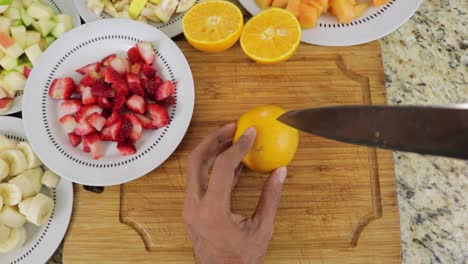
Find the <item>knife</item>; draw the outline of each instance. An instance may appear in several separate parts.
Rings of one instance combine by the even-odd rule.
[[[324,107],[290,111],[280,116],[277,120],[285,124],[303,131],[323,137],[343,142],[380,148],[464,159],[468,159],[468,104],[448,107],[389,106],[340,106]]]

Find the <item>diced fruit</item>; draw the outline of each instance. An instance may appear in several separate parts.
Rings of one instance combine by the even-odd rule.
[[[124,141],[128,139],[130,135],[132,127],[132,125],[131,121],[127,118],[123,117],[125,118],[122,118],[122,125],[120,130],[117,136],[117,139],[119,142]]]
[[[116,112],[114,111],[106,121],[105,126],[106,127],[108,127],[116,123],[120,120],[120,116],[119,116],[118,112]]]
[[[135,152],[136,154],[136,149],[134,145],[131,141],[124,141],[118,143],[117,148],[121,154],[121,155],[125,156],[134,154]]]
[[[104,58],[103,59],[101,62],[102,65],[106,67],[109,66],[109,62],[117,56],[116,54],[111,54]]]
[[[26,34],[26,28],[23,26],[17,26],[15,27],[11,27],[10,30],[12,38],[20,45],[23,49],[26,48],[27,41]]]
[[[98,103],[99,107],[103,108],[104,110],[108,109],[106,110],[111,110],[113,108],[113,104],[111,102],[108,98],[100,97],[98,97]]]
[[[25,78],[28,78],[30,74],[31,70],[28,66],[24,66],[23,69],[23,74]]]
[[[3,88],[0,87],[0,99],[3,99],[7,97],[8,96],[6,92]]]
[[[86,145],[89,150],[92,154],[93,159],[97,160],[101,158],[103,155],[103,150],[101,142],[101,139],[98,133],[93,133],[84,137],[83,138],[83,145]]]
[[[73,79],[69,77],[65,77],[67,78],[63,78],[55,79],[52,83],[49,90],[49,95],[54,99],[69,99],[75,89],[75,85]]]
[[[29,60],[32,64],[35,64],[39,58],[42,54],[42,51],[40,47],[39,48],[39,44],[36,44],[29,47],[25,50],[25,52]]]
[[[130,66],[127,59],[122,58],[118,57],[115,57],[115,58],[109,61],[109,66],[113,68],[116,72],[122,75],[123,75],[128,72],[130,72]]]
[[[71,145],[75,147],[80,144],[82,140],[81,137],[73,133],[68,133],[68,137],[71,144]]]
[[[27,15],[38,20],[46,20],[51,18],[54,14],[53,10],[51,9],[47,6],[39,2],[34,2],[28,7],[27,11]]]
[[[143,62],[142,58],[140,56],[138,49],[135,47],[131,47],[127,52],[128,59],[129,59],[132,64],[139,63]]]
[[[9,56],[10,55],[4,55],[0,60],[0,65],[3,69],[8,70],[12,70],[16,68],[17,66],[18,60]]]
[[[87,0],[87,7],[93,11],[96,15],[100,15],[103,11],[105,6],[104,2],[100,0]]]
[[[92,95],[92,88],[88,86],[85,86],[81,88],[82,104],[85,105],[93,105],[97,103],[97,98]]]
[[[195,4],[196,0],[180,0],[176,10],[176,13],[180,13],[185,12],[188,10]]]
[[[93,114],[89,116],[87,120],[89,124],[93,126],[97,131],[101,131],[104,126],[106,122],[106,120],[104,117],[97,113],[93,113]]]
[[[0,33],[8,33],[11,25],[11,20],[8,18],[1,16],[0,17]],[[4,35],[0,35],[0,42],[3,38],[4,40]],[[0,46],[2,45],[1,43]]]
[[[166,24],[170,19],[176,10],[178,4],[178,0],[160,0],[160,1],[159,5],[157,5],[154,12],[156,16],[157,17]]]
[[[315,28],[316,26],[320,11],[318,11],[316,7],[308,5],[303,3],[301,6],[299,18],[298,18],[300,23],[303,28]]]
[[[114,103],[113,111],[119,111],[125,103],[125,96],[121,94],[117,94],[113,99],[113,105]]]
[[[271,4],[272,8],[273,7],[285,8],[287,6],[288,2],[288,0],[273,0]],[[259,1],[261,0],[256,0]]]
[[[102,98],[111,98],[115,96],[115,92],[114,89],[113,89],[101,79],[100,79],[96,81],[96,83],[91,88],[92,95],[95,97]]]
[[[89,134],[95,131],[95,128],[89,124],[86,118],[81,118],[77,126],[74,130],[74,133],[78,135],[79,136],[84,136]]]
[[[363,2],[365,3],[358,4],[354,6],[354,18],[358,18],[362,16],[369,7],[370,5],[370,3],[369,3]]]
[[[129,82],[129,89],[131,93],[141,96],[144,96],[145,94],[143,89],[139,83],[135,82]]]
[[[142,129],[143,131],[142,125],[139,119],[136,115],[132,114],[128,114],[124,116],[131,122],[132,126],[129,137],[135,142],[139,140],[141,138],[142,134]]]
[[[32,23],[33,28],[40,32],[43,37],[45,37],[50,33],[51,33],[54,28],[55,28],[57,24],[56,22],[49,19],[41,19],[43,20],[39,20]]]
[[[159,86],[157,91],[156,92],[156,101],[160,101],[163,100],[168,97],[173,95],[175,92],[175,88],[172,82],[170,81],[165,81],[164,83]]]
[[[378,7],[384,4],[389,2],[391,0],[373,0],[374,5]]]
[[[131,73],[138,75],[140,74],[142,68],[142,64],[138,63],[134,64],[131,67]]]
[[[11,46],[15,43],[14,39],[9,36],[9,34],[2,32],[0,32],[0,45],[4,50],[10,47]]]
[[[55,173],[48,169],[46,169],[41,179],[41,183],[49,188],[56,188],[60,180],[60,177]]]
[[[25,42],[27,42],[26,46],[29,47],[36,44],[39,44],[41,38],[41,34],[38,32],[32,30],[28,30],[26,33],[26,37],[27,41]],[[42,51],[41,52],[42,54]]]
[[[3,114],[7,112],[11,107],[13,103],[13,99],[11,98],[3,98],[5,99],[0,99],[0,114]]]
[[[148,104],[148,112],[152,120],[152,124],[157,128],[161,128],[165,126],[169,123],[169,118],[167,110],[163,107],[157,104],[153,104],[152,103]]]
[[[147,42],[141,42],[137,44],[137,48],[140,55],[140,56],[145,64],[151,65],[154,61],[156,57],[156,54],[151,43]],[[176,0],[171,0],[176,2],[178,1]],[[172,1],[170,0],[165,0],[168,1]]]
[[[272,0],[256,0],[257,5],[262,9],[264,9],[270,6],[272,2]]]
[[[15,91],[21,91],[24,89],[26,82],[26,78],[21,73],[17,72],[10,72],[4,76],[3,81],[5,84],[7,89]]]
[[[3,14],[4,16],[9,18],[13,20],[19,20],[21,18],[20,15],[19,9],[12,6],[10,6]]]
[[[92,72],[96,72],[96,73],[100,71],[100,63],[99,62],[93,63],[92,63],[85,66],[75,71],[83,75],[85,75]]]
[[[156,69],[153,67],[149,65],[143,65],[142,72],[148,79],[152,79],[155,78],[156,74]]]
[[[152,120],[146,116],[137,114],[136,116],[137,116],[141,123],[143,128],[146,129],[155,129],[156,127],[152,124]]]
[[[341,23],[347,23],[351,22],[354,18],[354,4],[348,0],[331,0],[330,5],[331,9],[332,7],[333,13],[338,19]]]
[[[103,129],[101,132],[101,138],[102,140],[111,141],[118,141],[118,136],[122,127],[122,121],[118,120],[117,122],[112,125],[109,126],[104,128]]]
[[[5,53],[13,58],[17,58],[22,55],[25,51],[22,48],[18,43],[14,43],[14,44],[10,46],[10,47],[5,50]]]
[[[20,11],[20,15],[22,22],[25,26],[30,26],[35,20],[31,17],[28,15],[27,16],[27,12],[25,8],[21,8]]]
[[[67,132],[71,132],[74,131],[77,126],[77,124],[74,116],[72,115],[66,115],[61,118],[60,119],[59,121]]]
[[[130,5],[128,9],[128,12],[129,16],[133,19],[137,19],[141,13],[146,4],[147,4],[148,0],[133,0]]]
[[[81,101],[77,99],[70,99],[68,100],[64,100],[60,107],[60,110],[62,114],[69,115],[74,114],[80,110],[82,106]]]
[[[144,98],[138,95],[134,94],[126,100],[126,105],[128,109],[136,113],[140,114],[144,114],[146,110],[146,102]]]
[[[176,102],[174,97],[170,96],[168,97],[163,100],[156,102],[160,105],[166,108],[167,108],[175,104]]]
[[[10,6],[7,4],[3,4],[1,5],[0,6],[0,14],[4,13],[8,8]]]
[[[85,86],[93,86],[98,79],[102,77],[96,72],[90,72],[86,74],[85,74],[81,80],[80,79],[80,84],[83,84]]]
[[[101,107],[94,105],[90,105],[92,106],[83,106],[76,114],[76,120],[79,121],[82,119],[87,119],[91,114],[95,113],[102,114],[103,110]]]

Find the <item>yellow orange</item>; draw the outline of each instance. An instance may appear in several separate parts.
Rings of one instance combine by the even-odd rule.
[[[183,32],[188,42],[195,48],[202,51],[211,52],[220,52],[228,49],[236,43],[240,36],[244,25],[242,12],[237,6],[229,2],[216,0],[217,1],[209,1],[200,3],[191,8],[185,15],[183,22]]]
[[[237,123],[237,128],[234,139],[234,142],[240,138],[247,128],[252,127],[256,127],[257,137],[251,150],[244,158],[243,163],[249,168],[254,171],[265,173],[280,167],[288,165],[293,158],[296,152],[299,140],[299,134],[297,130],[282,123],[276,120],[281,115],[286,111],[274,105],[266,105],[257,107],[247,112],[241,116]]]

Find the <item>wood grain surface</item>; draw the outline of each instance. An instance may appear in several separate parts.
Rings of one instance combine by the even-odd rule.
[[[202,53],[191,48],[186,42],[177,42],[189,61],[195,81],[196,99],[194,115],[186,136],[174,154],[160,167],[144,177],[125,185],[109,187],[101,194],[88,193],[80,186],[75,186],[76,197],[73,217],[65,242],[63,263],[194,263],[191,244],[185,232],[181,217],[185,181],[184,176],[186,156],[209,132],[236,119],[252,107],[264,104],[273,104],[288,109],[313,107],[329,105],[364,104],[382,104],[386,103],[382,61],[379,43],[375,42],[360,46],[336,48],[301,45],[296,54],[288,62],[267,66],[252,62],[243,53],[238,45],[226,52],[218,54]],[[298,152],[290,166],[275,224],[274,236],[265,263],[400,263],[400,234],[392,156],[390,152],[349,145],[301,133]],[[233,211],[249,215],[253,213],[266,175],[245,171],[241,177],[232,197]]]

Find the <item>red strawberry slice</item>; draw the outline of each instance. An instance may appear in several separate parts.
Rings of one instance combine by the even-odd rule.
[[[130,136],[131,131],[132,127],[132,123],[131,122],[127,117],[123,116],[122,120],[122,124],[121,129],[118,134],[117,139],[119,142],[127,140]]]
[[[107,56],[103,59],[102,58],[101,64],[106,67],[109,66],[109,62],[116,57],[118,56],[116,54],[112,54]]]
[[[83,94],[82,93],[82,91],[85,86],[83,84],[79,84],[76,86],[76,90],[75,92],[79,95]]]
[[[120,120],[120,116],[119,116],[118,112],[112,112],[112,113],[108,119],[106,120],[105,127],[108,127],[116,123]]]
[[[103,149],[101,143],[101,139],[98,133],[92,133],[83,137],[83,151],[86,152],[91,152],[92,154],[93,159],[97,160],[101,158],[103,154]]]
[[[142,69],[142,64],[140,63],[135,63],[137,64],[133,64],[131,67],[131,73],[138,75],[139,75]]]
[[[122,142],[118,142],[117,147],[117,148],[121,154],[121,155],[125,156],[134,154],[135,152],[136,154],[136,149],[134,145],[131,141],[124,141]]]
[[[72,115],[65,115],[59,119],[59,121],[67,132],[71,132],[74,131],[77,126],[77,124],[74,116]]]
[[[81,137],[73,133],[68,133],[68,137],[70,142],[73,147],[75,147],[80,144],[82,140]]]
[[[67,99],[69,100],[64,100],[64,101],[60,106],[60,110],[63,114],[67,115],[76,113],[77,112],[81,109],[82,105],[80,100],[76,99]]]
[[[141,57],[140,56],[138,49],[135,47],[131,47],[127,52],[127,54],[128,58],[132,64],[139,63],[143,62]]]
[[[104,74],[105,82],[113,84],[118,84],[118,83],[122,84],[125,83],[125,79],[117,72],[112,68],[111,67],[107,67],[105,71],[105,76]]]
[[[156,101],[160,101],[165,99],[170,96],[171,96],[175,93],[175,89],[174,84],[170,81],[165,81],[164,83],[159,86],[156,92],[156,98],[155,96]]]
[[[151,43],[149,42],[140,42],[136,46],[140,55],[140,56],[145,64],[150,65],[154,62],[156,55],[156,54]]]
[[[117,139],[122,127],[122,121],[118,120],[117,122],[112,125],[108,127],[103,128],[101,132],[101,138],[102,140],[111,141],[118,141]]]
[[[100,79],[96,81],[96,83],[91,88],[92,95],[95,97],[102,98],[111,98],[115,96],[115,91],[102,79]]]
[[[82,119],[87,119],[91,114],[96,113],[101,114],[102,116],[103,109],[100,107],[96,105],[93,105],[89,106],[83,106],[80,111],[79,110],[76,114],[76,121],[78,122]]]
[[[92,95],[92,91],[91,87],[85,86],[81,88],[82,102],[83,105],[92,105],[97,103],[97,98]]]
[[[65,99],[69,99],[70,97],[73,93],[75,89],[75,85],[73,79],[69,77],[65,77],[67,78],[59,78],[54,80],[51,85],[49,91],[49,95],[54,99],[58,99],[62,100]]]
[[[140,79],[137,74],[131,73],[127,73],[126,75],[126,79],[129,84],[132,83],[136,83],[140,84]]]
[[[142,73],[149,79],[152,79],[156,77],[156,70],[153,66],[147,65],[143,65]]]
[[[84,136],[89,134],[95,131],[95,128],[89,124],[86,118],[81,118],[73,132],[79,136]]]
[[[134,94],[126,100],[126,105],[128,109],[136,113],[140,114],[144,114],[146,110],[146,103],[145,99],[141,96]]]
[[[87,119],[88,123],[94,127],[97,131],[101,131],[104,126],[106,122],[106,118],[105,118],[101,115],[97,113],[92,113]]]
[[[122,75],[123,75],[128,72],[130,72],[130,65],[127,59],[118,57],[116,57],[109,61],[109,67],[111,67],[117,72]]]
[[[108,98],[104,98],[100,97],[99,99],[98,97],[98,106],[104,109],[109,110],[113,108],[113,104],[111,102]]]
[[[147,99],[154,100],[156,97],[157,92],[159,85],[155,80],[149,80],[148,82],[147,80],[146,87]]]
[[[155,129],[156,127],[152,124],[152,120],[146,116],[137,114],[138,115],[136,115],[142,125],[143,128],[146,129]]]
[[[141,96],[144,96],[145,94],[143,89],[140,84],[135,82],[131,82],[130,84],[129,82],[129,89],[131,93]]]
[[[113,99],[112,101],[113,105],[113,111],[118,111],[122,108],[125,103],[125,96],[124,96],[121,94],[117,94]]]
[[[76,70],[76,72],[81,73],[79,74],[85,75],[92,72],[99,72],[100,70],[100,66],[101,66],[99,62],[95,62],[87,65],[81,68]]]
[[[129,137],[135,142],[141,138],[142,134],[142,129],[143,131],[142,125],[138,117],[134,114],[126,114],[125,117],[126,118],[131,122],[132,126]]]
[[[165,126],[169,123],[169,118],[167,110],[163,107],[157,104],[150,103],[149,105],[148,103],[148,109],[147,109],[152,120],[152,124],[157,128],[161,128]]]
[[[89,72],[80,80],[80,84],[83,84],[85,86],[93,86],[98,79],[102,77],[96,72]]]
[[[154,79],[154,80],[157,84],[158,86],[162,84],[163,84],[163,83],[162,79],[158,76],[157,75]]]
[[[13,98],[2,98],[4,99],[0,99],[0,110],[4,109],[9,108],[11,103],[13,102]]]
[[[23,69],[23,74],[25,78],[28,78],[30,74],[31,70],[28,66],[24,66]]]
[[[170,96],[162,100],[157,102],[157,104],[158,104],[166,108],[167,108],[175,104],[176,102],[175,98],[172,96]]]

